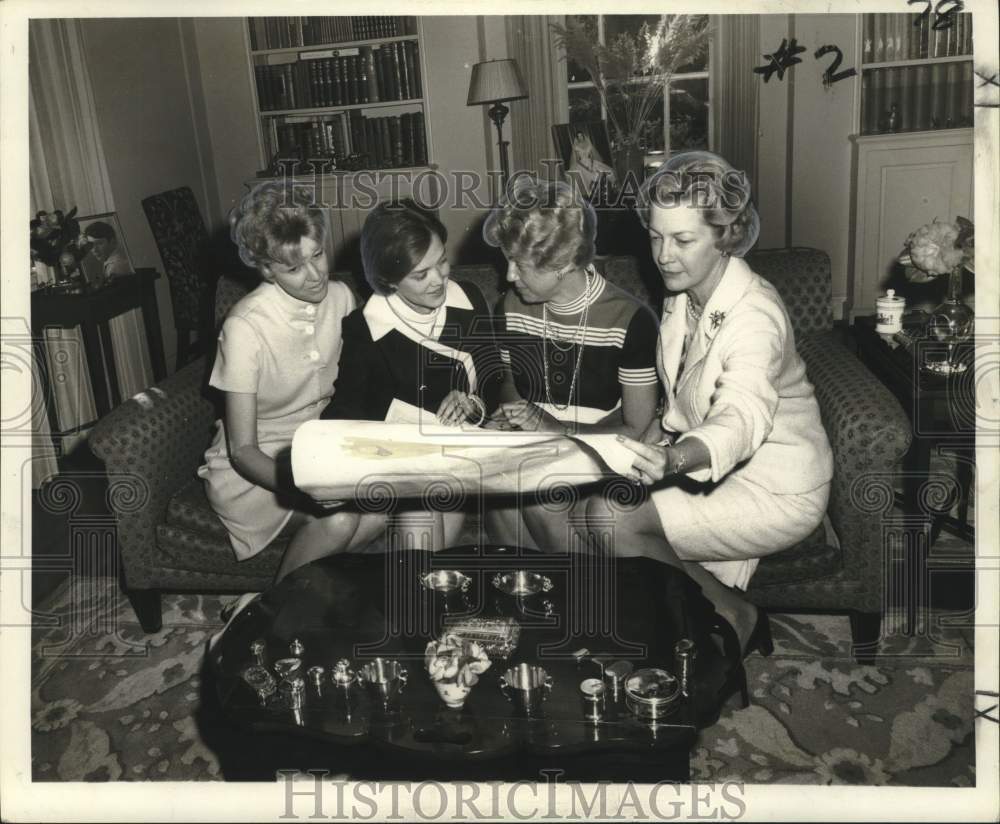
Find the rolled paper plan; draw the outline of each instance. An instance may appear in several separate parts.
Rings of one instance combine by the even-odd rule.
[[[305,423],[295,432],[292,448],[292,472],[297,487],[316,500],[410,498],[432,494],[445,500],[482,492],[506,494],[526,489],[545,489],[565,486],[568,478],[577,486],[629,471],[635,456],[611,435],[571,435],[504,431],[488,429],[346,420],[318,420]]]

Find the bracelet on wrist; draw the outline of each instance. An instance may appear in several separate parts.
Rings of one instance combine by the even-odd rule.
[[[481,398],[478,395],[470,393],[468,396],[469,400],[478,408],[479,414],[478,420],[471,422],[476,426],[482,425],[486,418],[486,411],[485,404]]]
[[[684,474],[684,470],[687,460],[686,454],[675,447],[671,447],[670,450],[676,458],[671,469],[671,474],[676,475]]]

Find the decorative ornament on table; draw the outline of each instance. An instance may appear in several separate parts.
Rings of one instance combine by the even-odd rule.
[[[967,269],[974,274],[974,224],[962,217],[957,217],[954,223],[935,220],[918,228],[907,239],[904,250],[898,259],[903,265],[907,279],[914,283],[927,283],[943,275],[949,275],[946,300],[933,310],[927,325],[928,338],[946,345],[945,355],[922,364],[930,371],[942,374],[962,373],[969,366],[965,359],[958,357],[958,346],[971,339],[974,329],[974,313],[961,299],[963,270]]]
[[[566,60],[576,64],[588,73],[601,100],[602,106],[612,127],[612,144],[618,181],[624,189],[629,172],[641,183],[645,153],[655,123],[652,119],[655,112],[662,107],[664,84],[682,68],[698,61],[707,49],[711,34],[706,15],[660,15],[657,24],[644,23],[637,33],[621,32],[608,43],[600,44],[596,25],[589,17],[579,18],[567,16],[565,26],[552,24],[556,45],[564,51]],[[687,94],[682,89],[671,89],[671,94]]]
[[[462,639],[454,634],[445,634],[440,640],[428,642],[425,652],[425,663],[431,680],[446,706],[452,709],[461,709],[471,689],[478,681],[478,676],[489,668],[491,663],[485,652],[478,643]]]

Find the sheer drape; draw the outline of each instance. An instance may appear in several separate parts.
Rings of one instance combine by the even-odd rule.
[[[35,19],[29,25],[29,118],[31,211],[77,208],[79,216],[115,211],[96,115],[91,84],[84,55],[80,22],[75,20]],[[50,381],[60,430],[69,430],[94,420],[96,413],[80,332],[76,329],[47,332],[47,364],[51,375],[59,379]],[[152,382],[152,371],[140,314],[137,309],[113,319],[110,324],[121,395],[127,398]],[[56,473],[55,449],[37,448],[33,465],[33,486],[37,486]],[[34,429],[38,434],[50,434],[43,405],[35,405]],[[66,453],[84,436],[78,434],[62,437],[61,450]]]
[[[713,40],[711,74],[715,144],[715,150],[735,167],[748,173],[753,191],[757,190],[757,152],[759,75],[752,72],[759,59],[759,20],[757,15],[713,15],[716,34]]]
[[[547,15],[511,15],[505,20],[508,55],[517,61],[529,92],[528,99],[510,102],[511,113],[508,119],[511,137],[511,171],[525,170],[543,175],[549,174],[541,164],[542,160],[557,157],[551,135],[551,126],[568,121],[567,66],[562,51],[556,47],[550,23],[564,24],[564,17]]]

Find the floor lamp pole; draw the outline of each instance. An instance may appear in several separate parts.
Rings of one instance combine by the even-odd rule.
[[[507,148],[509,143],[503,140],[502,129],[504,121],[510,110],[502,101],[497,101],[492,104],[488,111],[489,116],[496,126],[498,137],[498,142],[501,170],[501,190],[505,190],[509,176],[509,164]]]

